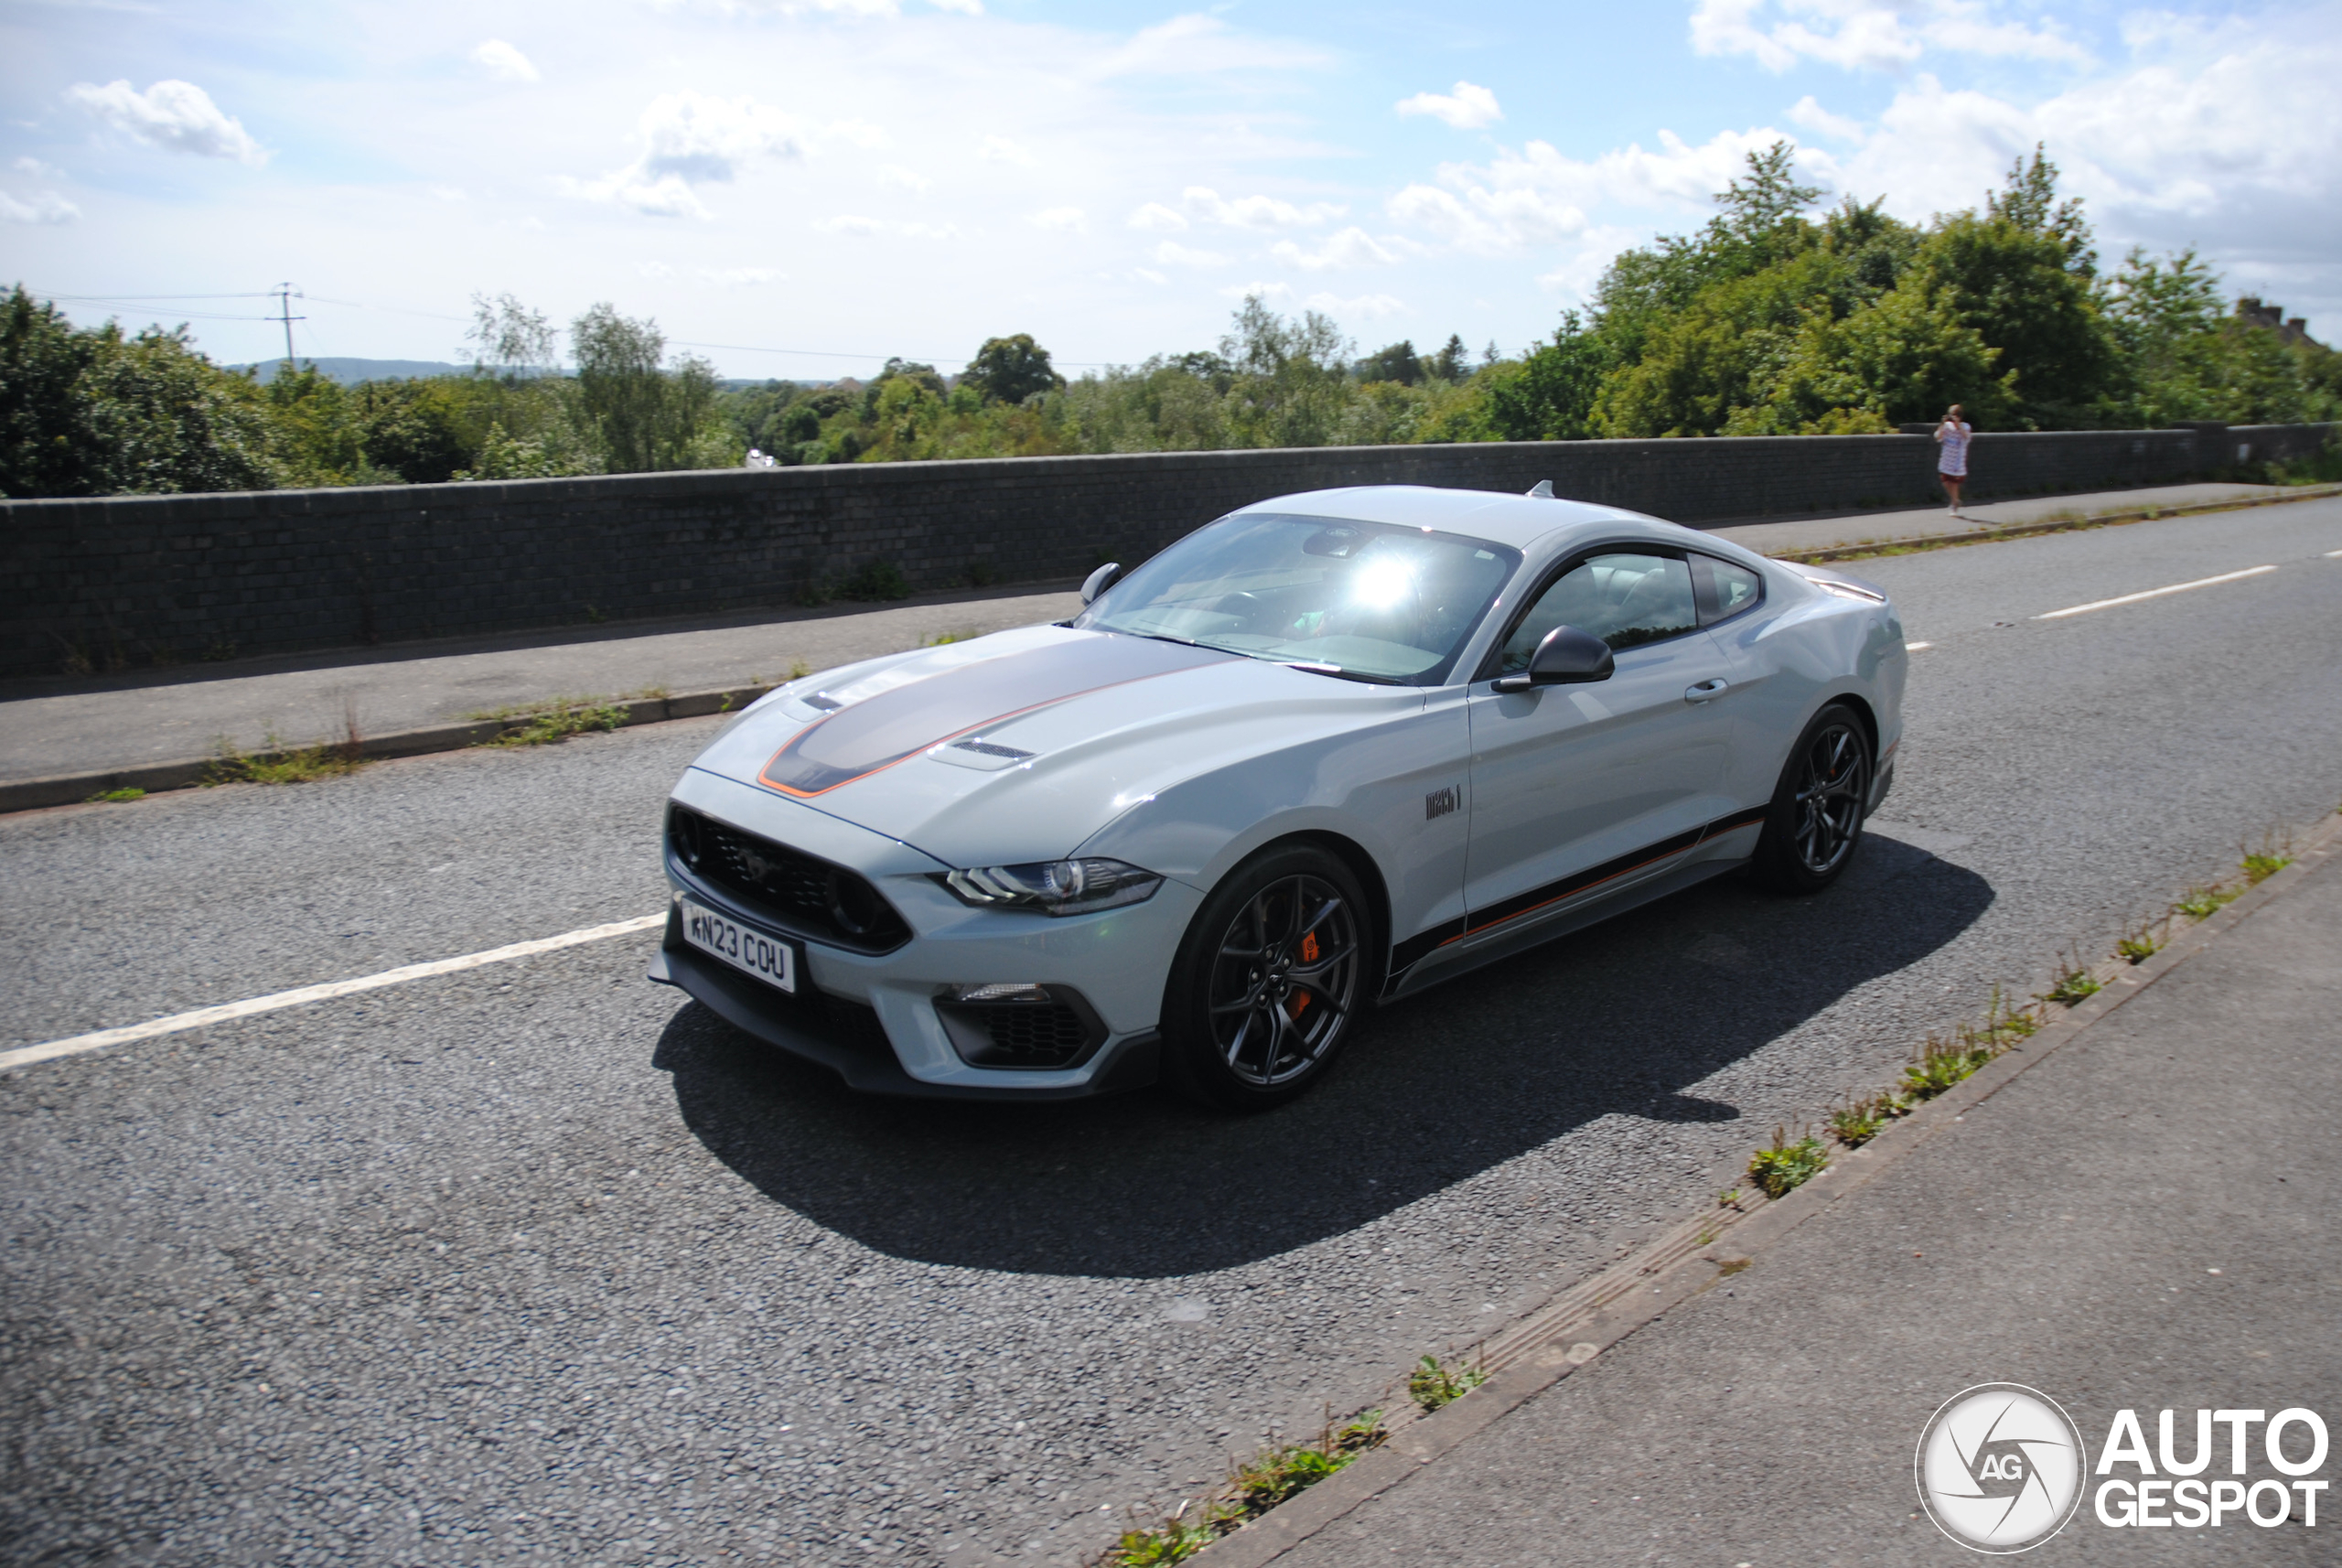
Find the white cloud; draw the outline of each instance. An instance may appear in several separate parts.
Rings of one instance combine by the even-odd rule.
[[[45,163],[34,156],[26,156],[16,158],[11,166],[18,172],[38,178],[49,180],[59,180],[65,177],[64,171]]]
[[[654,98],[639,119],[636,136],[644,148],[635,162],[595,182],[564,181],[569,191],[591,199],[615,202],[650,216],[711,217],[693,188],[696,184],[731,182],[745,164],[761,157],[800,158],[805,151],[795,124],[789,116],[747,96],[726,100],[688,91]]]
[[[883,128],[857,118],[849,118],[833,121],[825,125],[820,134],[822,140],[843,142],[868,150],[879,150],[890,145],[890,138]]]
[[[1047,231],[1086,233],[1088,227],[1086,213],[1080,207],[1067,206],[1048,209],[1032,215],[1030,220],[1035,226]]]
[[[1007,163],[1028,166],[1034,166],[1037,161],[1030,151],[1017,143],[995,134],[987,136],[978,149],[977,156],[985,161]]]
[[[1187,187],[1182,199],[1188,211],[1197,217],[1226,227],[1258,230],[1314,226],[1346,215],[1347,208],[1339,204],[1320,202],[1303,207],[1261,194],[1229,201],[1209,187]]]
[[[1789,118],[1797,124],[1837,140],[1860,143],[1867,133],[1859,122],[1832,113],[1821,107],[1814,96],[1808,93],[1789,111]]]
[[[1694,49],[1702,55],[1747,55],[1778,74],[1804,58],[1852,70],[1897,70],[1914,64],[1929,49],[1993,57],[2015,57],[2088,64],[2089,51],[2051,27],[2036,29],[2017,22],[1993,20],[1983,0],[1933,0],[1925,7],[1868,0],[1698,0],[1689,26]],[[1768,14],[1777,9],[1784,19],[1774,20]]]
[[[773,15],[793,16],[811,13],[876,18],[894,18],[900,15],[899,0],[695,0],[698,7],[726,15]],[[926,0],[935,9],[978,16],[984,15],[981,0]],[[652,0],[656,9],[672,9],[693,2],[690,0]]]
[[[823,233],[852,238],[873,238],[884,236],[924,240],[946,240],[961,238],[961,232],[956,225],[879,220],[859,215],[842,215],[814,221],[811,227]]]
[[[1401,236],[1387,236],[1380,241],[1355,225],[1330,235],[1316,252],[1307,251],[1293,241],[1280,241],[1272,247],[1272,255],[1285,263],[1309,272],[1396,264],[1422,250],[1418,244]]]
[[[201,88],[180,80],[159,80],[142,94],[123,79],[102,86],[80,82],[68,91],[68,98],[121,132],[156,147],[203,156],[227,158],[257,166],[269,156],[236,120],[222,113]]]
[[[897,187],[922,194],[929,188],[931,182],[925,177],[900,166],[889,164],[881,166],[877,172],[879,183],[886,186]]]
[[[1189,226],[1188,220],[1179,212],[1157,203],[1149,202],[1140,207],[1132,213],[1127,220],[1127,227],[1148,231],[1167,232],[1185,231]]]
[[[1217,252],[1194,249],[1166,241],[1158,244],[1153,253],[1154,259],[1161,264],[1198,268],[1215,268],[1228,264],[1230,258]]]
[[[536,66],[516,47],[500,38],[488,38],[470,50],[469,59],[500,80],[532,82],[540,81],[540,73]]]
[[[1141,280],[1158,285],[1167,284],[1169,280],[1166,275],[1151,269],[1142,267],[1133,269],[1133,275]]]
[[[53,191],[35,192],[28,200],[20,200],[4,190],[0,190],[0,222],[30,225],[54,225],[70,222],[80,215],[79,208]]]
[[[1321,292],[1303,299],[1304,306],[1338,318],[1372,320],[1405,312],[1407,307],[1402,301],[1385,293],[1345,298]]]
[[[727,288],[760,286],[786,280],[787,274],[776,269],[757,267],[742,267],[719,269],[697,268],[697,275],[704,281]]]
[[[1459,80],[1450,96],[1423,91],[1397,103],[1396,112],[1402,116],[1429,115],[1458,129],[1477,129],[1504,118],[1497,99],[1491,90]]]
[[[639,274],[648,279],[662,280],[673,277],[676,274],[673,267],[662,262],[652,261],[639,263],[637,269]]]
[[[1330,54],[1313,46],[1241,35],[1217,16],[1190,13],[1143,30],[1092,69],[1095,75],[1209,75],[1240,70],[1284,70],[1321,68],[1332,62]]]
[[[1585,208],[1611,204],[1702,209],[1745,168],[1746,156],[1783,138],[1778,131],[1763,126],[1742,132],[1721,132],[1697,147],[1663,130],[1656,152],[1634,143],[1590,160],[1569,159],[1549,143],[1533,140],[1518,151],[1504,148],[1486,165],[1441,165],[1437,185],[1410,184],[1386,203],[1391,217],[1470,253],[1495,256],[1567,239],[1586,228]],[[1836,174],[1838,164],[1823,151],[1800,148],[1801,172],[1826,181]]]
[[[428,187],[428,193],[440,201],[451,203],[466,202],[469,199],[468,193],[460,187],[441,184]]]
[[[1233,299],[1242,299],[1257,296],[1268,301],[1291,296],[1294,291],[1291,285],[1283,282],[1255,281],[1250,283],[1228,285],[1217,291],[1222,295]]]

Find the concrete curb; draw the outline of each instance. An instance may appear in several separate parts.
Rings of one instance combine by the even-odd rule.
[[[1505,1356],[1486,1383],[1434,1413],[1405,1423],[1382,1447],[1191,1558],[1216,1568],[1264,1568],[1294,1547],[1401,1483],[1676,1306],[1749,1267],[1799,1227],[1867,1185],[2153,984],[2299,885],[2313,870],[2342,851],[2342,813],[2314,828],[2290,865],[2176,938],[2144,962],[2120,970],[2100,990],[1950,1090],[1887,1127],[1861,1149],[1836,1153],[1829,1168],[1785,1197],[1727,1219],[1729,1210],[1695,1215],[1631,1256],[1604,1270],[1488,1342]],[[1695,1228],[1712,1241],[1681,1255],[1681,1232]]]
[[[1796,564],[1819,564],[1873,556],[1887,551],[1907,551],[1977,543],[2272,505],[2342,495],[2342,484],[2304,487],[2281,496],[2251,497],[2181,506],[2133,509],[2093,514],[2084,518],[2050,520],[1949,534],[1916,534],[1860,543],[1844,543],[1816,550],[1784,552],[1770,558]]]
[[[152,794],[202,785],[216,759],[205,757],[113,770],[53,776],[0,783],[0,813],[80,803],[106,791],[134,788]],[[364,737],[358,749],[364,759],[376,760],[438,753],[487,744],[521,729],[545,708],[500,719],[418,728]],[[620,728],[736,711],[773,688],[759,685],[598,704],[624,710]]]

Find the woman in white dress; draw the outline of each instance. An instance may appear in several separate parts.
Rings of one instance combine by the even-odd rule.
[[[1955,515],[1960,514],[1962,485],[1967,473],[1967,455],[1973,430],[1963,419],[1961,405],[1954,404],[1949,410],[1934,433],[1934,438],[1939,447],[1938,469],[1939,478],[1950,499],[1949,510]]]

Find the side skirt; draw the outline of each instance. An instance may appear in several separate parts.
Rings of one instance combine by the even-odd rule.
[[[1500,960],[1565,936],[1746,865],[1746,854],[1731,858],[1697,860],[1548,920],[1527,922],[1523,929],[1447,958],[1422,960],[1397,975],[1383,988],[1382,1000],[1392,1000],[1415,993]]]

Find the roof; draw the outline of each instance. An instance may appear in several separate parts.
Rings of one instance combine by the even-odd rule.
[[[1520,549],[1554,530],[1574,524],[1624,521],[1645,523],[1663,521],[1640,513],[1599,504],[1493,492],[1420,486],[1362,486],[1327,489],[1267,499],[1240,510],[1297,514],[1462,532]]]

